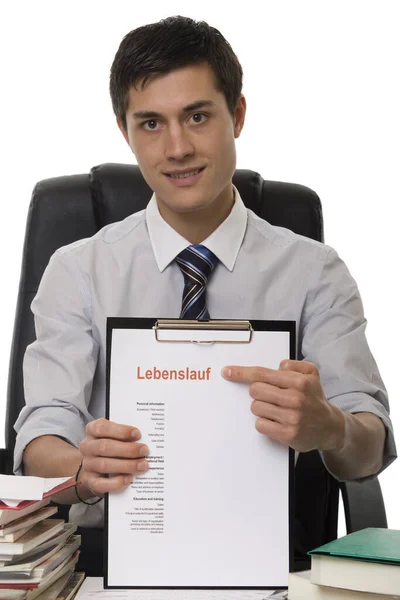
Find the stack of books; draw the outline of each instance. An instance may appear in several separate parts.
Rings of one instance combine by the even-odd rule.
[[[311,558],[311,571],[289,574],[288,600],[400,600],[400,530],[373,528],[367,528],[337,539],[310,552]]]
[[[76,525],[54,517],[57,512],[57,506],[50,506],[50,497],[71,484],[67,483],[53,488],[46,492],[43,498],[39,500],[6,503],[0,500],[0,600],[42,600],[71,599],[84,579],[84,573],[74,573],[75,565],[78,559],[81,539],[79,535],[75,535]]]

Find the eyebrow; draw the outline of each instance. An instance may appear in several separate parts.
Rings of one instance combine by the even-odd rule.
[[[210,100],[200,100],[192,103],[186,106],[182,109],[182,113],[186,113],[208,107],[214,107],[216,106],[214,102]],[[140,111],[132,113],[133,118],[138,119],[151,119],[162,118],[163,116],[162,114],[154,111]]]

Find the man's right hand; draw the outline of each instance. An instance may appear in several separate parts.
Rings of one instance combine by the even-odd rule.
[[[103,418],[90,422],[86,427],[86,437],[79,445],[79,450],[82,455],[82,467],[79,478],[80,484],[95,496],[103,496],[105,493],[119,491],[127,487],[132,481],[134,475],[146,472],[149,464],[145,458],[149,453],[147,445],[139,442],[142,433],[136,428],[131,426],[118,424]]]

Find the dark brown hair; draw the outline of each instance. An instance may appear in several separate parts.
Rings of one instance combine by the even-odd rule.
[[[203,21],[198,21],[182,16],[173,16],[155,23],[142,26],[128,33],[123,39],[114,58],[110,74],[110,92],[114,113],[126,129],[126,114],[129,89],[140,83],[143,87],[152,76],[167,73],[175,69],[194,64],[208,63],[214,72],[217,89],[224,94],[229,111],[233,116],[241,93],[243,73],[239,62],[230,45],[220,32]]]

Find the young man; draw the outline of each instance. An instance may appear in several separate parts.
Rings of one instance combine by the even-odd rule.
[[[140,433],[135,427],[105,421],[105,329],[107,316],[166,317],[189,317],[188,307],[197,309],[197,317],[296,320],[298,335],[298,361],[284,361],[278,370],[228,365],[222,375],[233,382],[247,382],[257,430],[302,452],[318,448],[328,469],[339,479],[355,479],[369,476],[385,468],[396,456],[386,392],[364,336],[365,321],[357,286],[333,249],[267,223],[246,210],[231,180],[236,166],[235,139],[239,137],[245,121],[246,102],[242,92],[242,71],[237,58],[222,34],[207,25],[178,16],[131,31],[122,41],[111,68],[110,91],[118,125],[136,158],[142,173],[154,194],[146,210],[101,230],[96,236],[57,250],[48,265],[33,305],[38,340],[27,349],[24,365],[26,404],[16,424],[15,471],[50,477],[80,474],[79,500],[74,489],[64,493],[58,500],[73,504],[70,517],[83,525],[102,526],[103,504],[96,499],[127,487],[136,473],[148,470],[146,457],[152,450],[140,441]],[[196,291],[197,296],[186,298],[181,253],[194,244],[192,251],[213,265],[207,287]]]

